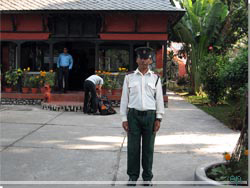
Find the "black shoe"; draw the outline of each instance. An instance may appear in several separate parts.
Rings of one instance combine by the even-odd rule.
[[[150,181],[144,181],[143,184],[143,186],[153,186],[153,183]]]
[[[127,185],[128,186],[136,186],[136,180],[130,179],[129,178]]]

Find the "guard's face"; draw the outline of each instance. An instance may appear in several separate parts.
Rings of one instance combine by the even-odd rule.
[[[136,61],[138,65],[138,68],[143,69],[147,69],[148,68],[148,64],[149,66],[152,62],[152,59],[150,59],[152,58],[142,59],[138,57]]]
[[[67,48],[64,48],[63,52],[64,50],[64,53],[66,53],[68,52]]]

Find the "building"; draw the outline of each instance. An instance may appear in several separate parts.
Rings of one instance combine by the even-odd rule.
[[[154,66],[158,68],[162,67],[166,70],[163,63],[167,58],[164,52],[170,28],[173,27],[184,14],[185,10],[172,6],[169,0],[63,0],[1,0],[0,4],[1,22],[0,27],[1,49],[1,68],[3,73],[11,66],[17,68],[25,68],[30,67],[32,72],[38,72],[42,70],[56,69],[56,61],[58,56],[62,51],[63,47],[67,47],[74,60],[74,65],[69,77],[69,85],[71,90],[81,90],[83,83],[78,81],[84,79],[96,70],[105,69],[112,71],[117,71],[118,67],[122,66],[132,70],[135,68],[135,60],[134,49],[139,46],[149,46],[155,49]]]

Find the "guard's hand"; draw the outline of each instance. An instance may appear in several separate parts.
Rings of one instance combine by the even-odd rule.
[[[122,121],[122,125],[125,131],[128,132],[129,128],[128,123],[128,121],[124,121],[123,123]]]
[[[156,120],[154,124],[154,133],[156,133],[160,128],[160,121]]]

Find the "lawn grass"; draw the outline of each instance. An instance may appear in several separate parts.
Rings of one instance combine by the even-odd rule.
[[[214,117],[227,126],[232,129],[234,129],[234,125],[231,117],[236,107],[236,104],[232,102],[229,102],[231,103],[225,101],[221,104],[219,104],[215,106],[211,106],[209,105],[209,101],[207,97],[197,96],[193,95],[189,95],[189,93],[185,92],[176,93],[185,98],[185,100],[196,106],[200,109],[204,111]]]

